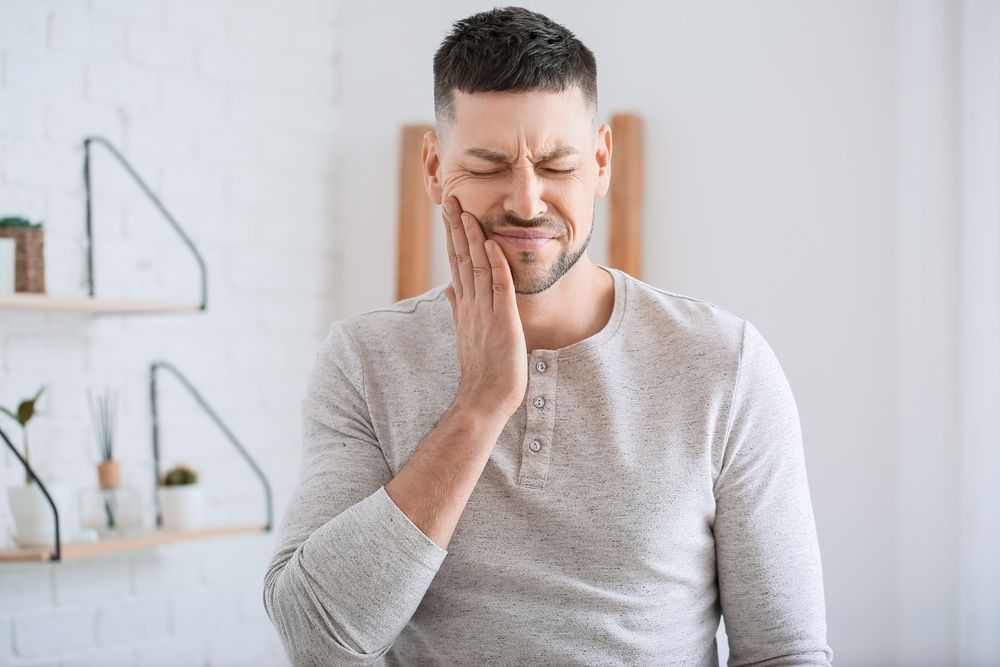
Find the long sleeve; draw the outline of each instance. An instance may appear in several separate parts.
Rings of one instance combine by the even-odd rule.
[[[369,665],[388,651],[417,608],[447,553],[415,526],[384,491],[391,474],[371,423],[364,387],[364,365],[344,323],[334,322],[322,345],[308,379],[303,400],[303,441],[298,482],[277,531],[276,550],[264,578],[263,603],[294,665]]]
[[[827,643],[824,594],[821,561],[807,479],[798,411],[789,384],[770,346],[752,323],[744,322],[742,347],[721,466],[715,485],[716,511],[714,525],[720,598],[730,649],[729,665],[780,666],[831,665],[833,653]]]

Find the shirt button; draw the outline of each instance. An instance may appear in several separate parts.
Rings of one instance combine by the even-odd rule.
[[[537,371],[540,373],[544,373],[547,367],[545,362],[543,361],[538,361],[535,366]]]
[[[541,448],[541,443],[537,440],[533,440],[529,446],[532,452],[538,452]]]
[[[543,407],[545,403],[544,398],[540,396],[534,398],[533,403],[534,406],[539,409]]]

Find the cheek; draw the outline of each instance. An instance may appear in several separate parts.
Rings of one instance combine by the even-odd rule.
[[[448,175],[446,174],[442,180],[442,189],[444,193],[455,193],[459,191],[465,190],[475,186],[475,179],[465,174],[458,174]]]
[[[490,209],[500,195],[499,190],[495,185],[491,186],[489,179],[479,179],[466,175],[457,175],[442,182],[442,193],[443,197],[453,196],[457,198],[463,209],[471,212],[478,217]]]

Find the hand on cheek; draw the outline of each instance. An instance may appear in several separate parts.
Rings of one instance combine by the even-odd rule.
[[[452,282],[444,291],[450,303],[456,331],[457,353],[462,372],[459,397],[473,405],[486,402],[488,408],[508,417],[519,408],[525,394],[527,378],[525,359],[527,351],[517,306],[511,270],[500,247],[494,240],[487,241],[476,217],[463,209],[455,197],[447,197],[442,203],[445,232]]]

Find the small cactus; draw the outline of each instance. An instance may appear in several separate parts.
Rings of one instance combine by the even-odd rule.
[[[160,486],[175,486],[195,484],[198,478],[197,472],[186,465],[181,464],[175,466],[160,477]]]

